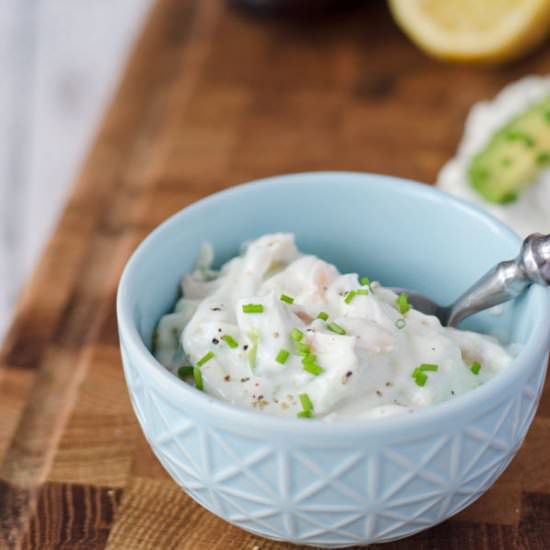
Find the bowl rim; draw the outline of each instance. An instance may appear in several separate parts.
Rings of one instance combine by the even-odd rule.
[[[304,419],[270,415],[228,403],[208,395],[181,380],[160,363],[146,347],[134,322],[128,296],[128,289],[133,271],[138,268],[146,254],[150,244],[191,212],[209,207],[223,201],[229,195],[253,193],[257,188],[266,184],[293,185],[297,179],[313,183],[317,180],[341,179],[369,181],[373,185],[400,185],[402,191],[421,196],[432,202],[452,204],[455,208],[467,211],[469,215],[480,219],[491,227],[495,234],[513,241],[520,247],[521,239],[512,229],[478,206],[428,185],[404,178],[374,173],[349,171],[312,171],[285,174],[258,179],[232,186],[209,195],[185,207],[169,217],[151,231],[138,245],[126,263],[118,286],[116,304],[120,347],[127,351],[128,356],[140,358],[139,367],[146,373],[141,378],[146,382],[148,376],[155,378],[158,383],[166,386],[165,390],[176,396],[192,410],[199,410],[213,416],[221,415],[224,421],[236,425],[245,425],[263,430],[271,429],[284,432],[338,437],[343,433],[382,434],[394,430],[409,430],[413,425],[421,426],[426,423],[454,417],[461,412],[476,410],[488,402],[499,403],[498,396],[504,394],[523,371],[547,353],[550,340],[550,290],[534,284],[527,292],[537,293],[538,319],[527,341],[513,361],[510,367],[486,383],[458,397],[416,411],[412,414],[375,418],[345,417],[332,421],[317,420],[309,421],[304,431]]]

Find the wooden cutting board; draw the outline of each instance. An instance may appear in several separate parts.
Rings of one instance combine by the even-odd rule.
[[[527,73],[546,73],[550,68],[550,53],[546,47],[519,64],[497,69],[468,68],[438,63],[418,52],[394,26],[383,2],[365,2],[364,8],[325,21],[296,23],[258,21],[231,14],[220,0],[160,0],[151,14],[119,90],[45,254],[22,295],[15,320],[0,356],[0,548],[218,549],[270,550],[290,547],[256,538],[223,522],[191,501],[168,477],[147,447],[130,407],[119,358],[114,308],[116,286],[124,263],[138,242],[164,218],[208,193],[261,176],[304,170],[345,169],[389,173],[430,182],[457,145],[466,113],[473,102],[493,96],[504,84]],[[452,520],[405,541],[384,545],[384,549],[550,548],[550,396],[547,390],[526,442],[515,461],[488,494]]]

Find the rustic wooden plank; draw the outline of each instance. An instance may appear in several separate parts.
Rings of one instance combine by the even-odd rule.
[[[118,349],[111,346],[95,346],[91,349],[88,361],[91,366],[87,371],[79,392],[78,399],[67,422],[55,451],[51,466],[47,475],[47,480],[53,482],[106,487],[124,487],[131,469],[136,440],[140,435],[128,397],[120,362]]]
[[[108,310],[112,316],[112,298],[123,264],[142,233],[124,225],[114,228],[111,222],[127,211],[129,192],[124,186],[127,167],[133,165],[132,158],[143,160],[143,147],[165,128],[170,115],[167,91],[175,80],[174,69],[178,62],[179,48],[189,36],[188,29],[174,26],[174,21],[194,21],[196,3],[175,4],[160,2],[148,25],[151,30],[137,48],[127,78],[117,98],[126,107],[108,116],[95,148],[69,201],[67,209],[21,302],[14,324],[1,354],[2,372],[18,367],[37,369],[34,382],[25,397],[23,410],[0,467],[0,477],[6,486],[0,492],[0,510],[1,540],[10,546],[24,537],[28,527],[35,522],[41,488],[53,463],[58,465],[53,459],[60,440],[64,429],[77,398],[78,390],[90,361],[85,350],[102,324]],[[150,78],[144,78],[141,59],[155,57],[158,53],[163,62],[156,64]],[[92,173],[97,165],[101,167],[101,178]],[[54,478],[59,467],[52,472]]]
[[[135,477],[129,484],[125,491],[118,518],[109,538],[107,546],[107,550],[142,550],[154,548],[192,550],[224,550],[234,548],[272,550],[288,548],[287,544],[270,542],[255,536],[244,536],[241,530],[226,523],[197,505],[172,482]],[[307,548],[300,546],[292,546],[297,550]],[[155,512],[159,510],[164,512],[160,515]]]
[[[74,358],[71,354],[60,349],[52,349],[47,352],[44,363],[37,375],[30,395],[31,399],[26,405],[10,445],[0,466],[0,479],[9,486],[9,490],[0,490],[0,522],[3,538],[8,541],[18,540],[25,530],[33,510],[38,486],[43,480],[66,418],[76,394],[77,387],[81,377],[81,368],[74,372]],[[62,399],[55,399],[59,395]]]
[[[41,487],[37,497],[36,512],[33,517],[28,530],[21,543],[21,548],[30,550],[38,548],[42,550],[56,550],[62,548],[102,548],[106,543],[115,514],[121,498],[121,491],[93,486],[48,483]]]
[[[28,396],[31,391],[34,380],[34,374],[32,371],[16,369],[8,369],[0,378],[0,393],[2,397],[0,400],[0,461],[10,444],[10,443],[25,406]]]
[[[534,550],[544,550],[548,548],[550,527],[550,495],[547,493],[538,493],[525,493],[522,504],[522,516],[519,528],[518,539],[518,547]]]

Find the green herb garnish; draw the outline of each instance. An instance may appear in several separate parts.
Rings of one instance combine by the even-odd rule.
[[[417,385],[421,387],[425,385],[428,377],[427,376],[424,372],[420,371],[418,371],[418,372],[414,378]]]
[[[312,411],[313,409],[313,404],[307,393],[304,393],[299,395],[299,399],[302,406],[302,409],[306,411]]]
[[[303,355],[307,355],[311,353],[311,349],[308,345],[301,342],[296,342],[295,345],[296,349],[298,353]]]
[[[278,353],[276,357],[276,361],[281,364],[285,364],[290,354],[290,352],[289,351],[285,349],[281,349]]]
[[[315,376],[319,376],[323,371],[322,367],[320,367],[317,363],[313,362],[303,362],[303,370]]]
[[[237,348],[239,344],[238,343],[231,335],[224,335],[222,338],[228,345],[231,348]]]
[[[285,294],[281,294],[280,299],[282,301],[288,304],[292,305],[294,302],[294,298],[291,297]]]
[[[360,280],[360,284],[364,286],[369,286],[370,288],[370,281],[368,277],[362,277]]]
[[[242,306],[242,311],[247,314],[262,313],[264,312],[264,306],[261,304],[246,304]]]
[[[418,386],[423,386],[426,384],[428,377],[425,373],[428,372],[436,372],[439,368],[437,364],[433,364],[423,363],[413,370],[412,377]]]
[[[357,293],[356,291],[352,290],[348,292],[347,292],[345,296],[344,301],[346,304],[350,304]]]
[[[313,418],[313,404],[307,393],[299,394],[299,399],[302,406],[302,411],[298,413],[297,417],[304,418]]]
[[[200,367],[202,366],[212,359],[216,355],[211,351],[210,351],[204,355],[201,359],[197,361],[197,365]]]
[[[420,365],[419,368],[421,371],[430,372],[434,372],[438,371],[438,367],[439,368],[437,364],[430,364],[424,363]]]
[[[303,339],[304,335],[304,334],[300,329],[296,328],[293,328],[290,334],[291,339],[295,341],[295,342],[299,342]]]
[[[395,302],[398,307],[401,314],[401,315],[405,315],[410,309],[410,306],[408,300],[408,294],[404,292],[401,292]]]
[[[188,365],[178,368],[177,373],[180,378],[183,378],[192,375],[194,367],[191,365]]]
[[[333,322],[329,323],[327,323],[327,329],[339,335],[345,335],[346,333],[345,329],[339,325]]]
[[[317,318],[323,320],[323,321],[327,321],[329,316],[328,315],[326,312],[322,311],[318,314]]]
[[[201,371],[199,367],[194,367],[193,369],[193,373],[195,384],[195,386],[197,389],[202,391],[204,388],[203,380]]]
[[[471,372],[475,375],[478,375],[480,371],[481,367],[481,364],[477,361],[473,363],[472,364],[470,368]]]
[[[356,295],[368,295],[369,293],[370,292],[366,289],[358,289],[356,290],[352,290],[346,293],[346,295],[344,299],[345,304],[350,304]]]
[[[259,340],[259,334],[257,331],[253,331],[248,334],[251,344],[247,355],[250,368],[254,370],[256,366],[257,353]]]

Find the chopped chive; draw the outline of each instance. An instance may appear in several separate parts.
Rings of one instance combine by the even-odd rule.
[[[204,388],[203,380],[201,371],[199,367],[194,367],[193,369],[193,373],[195,384],[195,386],[197,389],[202,391]]]
[[[213,352],[211,351],[210,351],[204,355],[198,362],[197,360],[197,364],[199,367],[202,366],[210,360],[215,356]]]
[[[418,386],[424,386],[428,379],[426,372],[435,372],[438,370],[439,366],[435,364],[422,363],[422,364],[415,368],[412,374],[412,377],[415,381]]]
[[[357,293],[356,291],[352,290],[348,292],[347,292],[345,296],[344,301],[346,304],[350,304]]]
[[[179,367],[177,372],[179,377],[182,378],[192,375],[194,367],[190,365]]]
[[[548,163],[550,160],[550,152],[546,151],[542,151],[537,154],[536,161],[536,163],[540,165]]]
[[[323,368],[321,367],[317,364],[313,362],[304,362],[303,365],[303,370],[315,376],[319,376],[323,372]]]
[[[315,363],[317,360],[317,356],[311,353],[308,353],[303,356],[302,361],[303,364],[310,363]]]
[[[246,304],[242,306],[242,311],[249,314],[252,313],[263,313],[264,311],[264,306],[261,304]]]
[[[410,306],[408,300],[408,294],[404,292],[401,292],[395,302],[396,304],[399,308],[401,315],[405,315],[410,309]]]
[[[322,311],[318,314],[317,318],[323,320],[323,321],[327,321],[329,316],[328,315],[326,312]]]
[[[400,318],[395,321],[395,326],[400,330],[404,329],[406,325],[406,323],[405,319],[401,318]]]
[[[228,345],[231,348],[237,348],[239,344],[238,343],[231,335],[227,335],[227,334],[222,337],[222,338]]]
[[[428,378],[426,374],[422,371],[418,371],[415,377],[415,381],[417,385],[421,387],[425,385]]]
[[[296,415],[300,418],[313,418],[313,404],[307,393],[299,394],[299,399],[302,406],[302,411]]]
[[[293,304],[295,299],[285,294],[281,294],[280,299],[282,301],[288,304]]]
[[[369,293],[370,292],[366,289],[359,289],[355,291],[356,295],[368,295]]]
[[[299,399],[302,406],[303,411],[313,411],[313,404],[308,394],[307,393],[303,393],[299,395]]]
[[[370,286],[370,281],[368,277],[362,277],[360,280],[360,284],[364,286]]]
[[[346,333],[345,329],[339,325],[333,322],[327,324],[327,328],[331,331],[339,335],[345,335]]]
[[[438,371],[438,367],[439,368],[437,364],[430,364],[424,363],[417,367],[421,370],[419,371],[430,372],[434,372]]]
[[[470,368],[471,372],[475,375],[478,375],[480,371],[481,367],[481,364],[477,361],[473,363],[472,364]]]
[[[258,332],[254,330],[249,333],[249,338],[252,343],[248,352],[247,356],[250,368],[254,370],[256,366],[257,353],[259,338]]]
[[[301,354],[307,355],[311,353],[311,349],[308,345],[301,342],[296,342],[295,345],[297,351]]]
[[[303,338],[304,337],[304,333],[300,330],[297,328],[293,328],[290,334],[290,335],[293,341],[294,340],[296,342],[300,342]]]
[[[289,351],[285,349],[281,349],[278,353],[276,357],[276,361],[281,364],[285,364],[290,354],[290,352]]]

